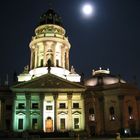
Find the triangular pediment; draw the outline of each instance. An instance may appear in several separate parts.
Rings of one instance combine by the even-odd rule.
[[[14,91],[43,91],[41,92],[49,91],[47,92],[52,91],[74,91],[72,90],[81,91],[85,91],[85,87],[84,86],[77,83],[72,82],[65,79],[64,79],[52,74],[45,74],[45,75],[38,77],[26,82],[20,83],[16,85],[14,85],[11,89]]]
[[[75,111],[71,114],[78,115],[82,113],[79,111]]]

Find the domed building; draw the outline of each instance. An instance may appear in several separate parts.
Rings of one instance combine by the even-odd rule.
[[[69,65],[69,53],[71,46],[62,23],[61,18],[54,10],[50,9],[40,17],[40,21],[35,30],[35,33],[29,45],[31,53],[30,62],[29,66],[25,67],[23,72],[18,75],[18,82],[9,88],[0,88],[0,130],[11,130],[14,132],[41,132],[46,133],[63,132],[71,132],[78,133],[83,132],[90,136],[97,135],[116,134],[114,133],[121,132],[124,134],[134,134],[139,133],[140,129],[140,91],[133,85],[129,84],[119,76],[111,75],[109,69],[105,70],[101,69],[93,71],[92,77],[83,80],[81,76],[75,71],[74,67]]]
[[[86,129],[89,135],[114,134],[118,132],[129,135],[139,133],[140,127],[140,118],[139,114],[140,110],[140,93],[138,89],[133,85],[131,85],[127,83],[122,79],[118,76],[111,75],[109,69],[107,70],[103,70],[100,68],[99,70],[93,71],[93,74],[91,78],[87,79],[86,79],[84,83],[87,88],[85,92],[85,113],[86,119],[85,121],[87,125],[86,124]]]
[[[13,86],[12,90],[15,94],[14,106],[13,109],[14,113],[13,116],[13,129],[15,132],[32,131],[54,132],[59,131],[59,132],[74,131],[84,131],[85,127],[84,101],[84,93],[85,89],[84,85],[79,84],[80,80],[80,75],[76,73],[73,67],[69,68],[69,51],[71,46],[67,37],[65,29],[62,26],[62,22],[60,17],[54,10],[50,9],[40,17],[40,21],[39,25],[35,30],[35,34],[32,39],[29,45],[31,52],[30,70],[26,66],[23,73],[18,76],[18,80],[19,84]]]
[[[99,85],[110,85],[115,84],[119,82],[122,83],[126,83],[124,80],[120,79],[121,78],[114,75],[111,75],[109,69],[105,70],[102,70],[101,66],[100,69],[95,71],[93,69],[93,73],[92,77],[86,80],[85,81],[85,86],[91,87],[95,87]]]

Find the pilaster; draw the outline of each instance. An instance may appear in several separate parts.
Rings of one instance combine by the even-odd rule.
[[[31,128],[30,123],[31,125],[30,120],[30,98],[31,100],[30,94],[26,93],[25,92],[26,102],[26,125],[25,129],[28,130],[30,130],[30,126]]]
[[[54,131],[57,131],[57,103],[58,93],[56,93],[53,95],[54,101]]]
[[[81,118],[82,122],[81,120],[81,126],[82,130],[85,130],[85,109],[84,100],[84,96],[82,92],[81,94],[81,110],[82,108],[81,113]]]
[[[124,109],[123,104],[124,100],[124,96],[123,95],[119,95],[121,96],[118,96],[119,102],[119,112],[120,122],[121,128],[119,129],[123,129],[124,128],[123,123],[124,123],[123,120],[123,112],[126,111],[122,109]]]
[[[68,130],[72,130],[72,93],[68,93],[67,95],[68,101]]]
[[[101,128],[100,133],[103,134],[105,133],[105,112],[106,114],[105,110],[104,101],[104,97],[99,97],[98,99],[100,111],[100,116],[101,120],[100,118],[101,124]]]
[[[39,125],[40,123],[40,130],[44,131],[43,130],[43,108],[44,98],[44,94],[41,94],[40,92],[40,117],[39,121],[40,119]]]
[[[17,98],[15,93],[13,99],[13,103],[12,114],[13,112],[12,117],[12,127],[15,132],[16,129],[16,125],[15,127],[16,121],[16,100]]]

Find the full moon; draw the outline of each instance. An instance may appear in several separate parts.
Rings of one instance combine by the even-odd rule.
[[[82,10],[83,14],[87,17],[91,16],[93,12],[93,6],[91,4],[87,3],[82,6]]]

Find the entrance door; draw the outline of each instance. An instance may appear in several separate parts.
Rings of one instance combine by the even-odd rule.
[[[51,117],[48,117],[45,121],[45,126],[46,132],[53,132],[53,121]]]
[[[61,131],[65,131],[65,118],[61,118],[60,121],[60,127]]]

